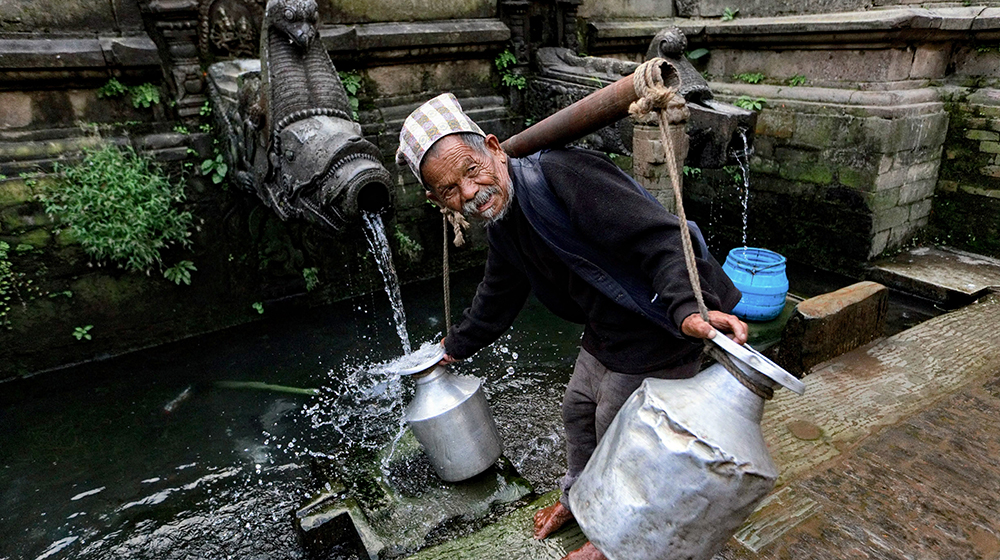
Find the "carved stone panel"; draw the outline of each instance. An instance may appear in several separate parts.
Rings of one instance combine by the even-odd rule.
[[[259,48],[259,31],[263,22],[264,8],[262,0],[203,0],[199,7],[199,46],[202,56],[206,58],[224,58],[257,57]]]

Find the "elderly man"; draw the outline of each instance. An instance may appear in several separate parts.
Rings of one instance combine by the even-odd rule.
[[[710,309],[709,322],[702,321],[687,275],[679,231],[679,220],[601,153],[580,149],[557,149],[518,159],[508,157],[495,136],[485,134],[461,109],[453,94],[444,94],[420,106],[404,122],[396,161],[406,164],[426,189],[426,196],[439,205],[485,221],[489,247],[485,275],[461,323],[452,328],[445,339],[445,363],[466,358],[499,338],[511,325],[531,292],[556,316],[585,326],[580,352],[562,404],[567,446],[567,473],[562,480],[563,499],[535,514],[534,538],[543,539],[573,518],[565,498],[622,404],[646,377],[675,379],[693,377],[699,369],[702,340],[720,330],[743,344],[747,335],[746,325],[729,313],[741,296],[709,253],[696,228],[697,262],[705,301]],[[605,558],[591,543],[565,557],[574,560]]]

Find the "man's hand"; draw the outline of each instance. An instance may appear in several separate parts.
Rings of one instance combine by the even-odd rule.
[[[443,366],[449,365],[457,361],[453,357],[446,353],[438,363],[438,365]],[[441,346],[444,347],[445,338],[443,338],[441,342]]]
[[[681,325],[681,330],[685,335],[696,338],[707,339],[714,337],[715,330],[722,332],[739,344],[746,343],[748,336],[748,325],[735,316],[718,311],[709,311],[709,322],[705,322],[698,313],[691,314],[684,319]]]

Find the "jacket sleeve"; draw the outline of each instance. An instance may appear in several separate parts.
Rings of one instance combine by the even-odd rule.
[[[478,287],[471,306],[463,312],[463,320],[449,331],[444,344],[447,353],[455,359],[465,359],[498,339],[512,324],[524,305],[530,292],[530,284],[525,274],[501,256],[499,252],[491,249],[488,255],[484,276]]]
[[[605,156],[588,150],[568,150],[545,154],[542,160],[542,169],[555,194],[565,205],[575,230],[584,238],[630,265],[637,266],[650,281],[657,295],[678,328],[685,317],[699,310],[688,278],[681,240],[679,218],[665,210],[661,205],[635,190],[627,176]],[[729,312],[739,299],[739,293],[711,255],[696,259],[703,294],[707,308]]]

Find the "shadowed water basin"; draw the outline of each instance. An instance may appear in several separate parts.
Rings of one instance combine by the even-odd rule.
[[[305,558],[296,538],[291,513],[324,486],[315,474],[317,458],[334,467],[348,490],[377,459],[371,459],[400,438],[403,407],[412,394],[412,382],[369,371],[371,364],[399,356],[401,347],[384,294],[376,294],[286,317],[269,316],[249,325],[113,359],[0,384],[0,560],[63,558],[240,558]],[[508,335],[453,371],[482,377],[511,463],[540,491],[553,488],[565,462],[558,405],[576,353],[581,328],[559,321],[531,301]],[[440,338],[443,327],[439,281],[403,287],[409,333],[415,343]],[[470,300],[481,270],[455,275],[452,295],[458,309]],[[319,389],[318,394],[282,391],[282,387],[232,386],[233,382],[252,381],[287,387]],[[407,542],[396,553],[419,547],[423,542]]]

